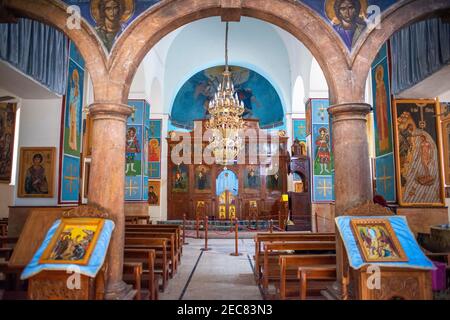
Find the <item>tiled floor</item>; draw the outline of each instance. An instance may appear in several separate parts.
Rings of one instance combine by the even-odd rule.
[[[201,251],[200,249],[204,247],[204,240],[188,238],[187,241],[190,244],[183,246],[183,254],[177,274],[171,279],[165,292],[160,294],[160,300],[174,300],[178,299],[189,300],[261,300],[262,298],[258,287],[255,282],[252,269],[253,265],[254,243],[253,239],[239,239],[239,252],[243,254],[237,257],[229,255],[235,250],[234,245],[234,239],[210,239],[208,243],[209,251]]]

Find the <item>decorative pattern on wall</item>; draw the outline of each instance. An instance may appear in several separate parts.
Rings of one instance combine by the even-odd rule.
[[[387,202],[396,202],[395,177],[395,165],[393,153],[393,134],[392,121],[391,98],[390,71],[389,64],[388,46],[386,43],[381,49],[374,61],[372,65],[372,83],[374,122],[376,166],[375,170],[376,176],[376,193],[384,197]]]
[[[329,106],[329,99],[310,99],[307,104],[307,108],[311,111],[309,116],[311,123],[311,142],[312,146],[311,161],[313,177],[313,189],[312,198],[313,202],[329,202],[334,201],[334,159],[331,147],[331,135],[329,114],[327,110]]]
[[[62,110],[62,115],[61,156],[61,170],[59,190],[59,199],[60,203],[78,203],[80,191],[80,159],[82,147],[82,119],[84,92],[84,61],[78,51],[74,44],[70,41],[69,50],[70,54],[69,59],[68,80],[68,84]]]
[[[260,127],[264,129],[276,127],[283,125],[284,113],[280,97],[275,89],[268,80],[256,72],[246,68],[231,66],[230,69],[235,89],[240,101],[244,103],[245,109],[243,117],[247,119],[251,118],[260,120]],[[193,121],[203,119],[208,116],[207,111],[209,102],[213,99],[217,88],[222,81],[222,74],[225,66],[218,66],[201,71],[196,74],[187,81],[181,88],[176,96],[172,107],[171,118],[172,125],[182,128],[193,129],[194,125]]]
[[[127,123],[126,142],[125,190],[125,201],[148,201],[148,170],[147,163],[148,155],[149,119],[150,105],[144,100],[129,100],[127,104],[133,108],[133,113],[128,119]]]

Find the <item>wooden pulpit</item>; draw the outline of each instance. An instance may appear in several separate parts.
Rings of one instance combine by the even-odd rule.
[[[337,259],[338,281],[322,293],[327,299],[350,300],[428,300],[432,298],[431,270],[425,268],[409,267],[406,263],[408,260],[405,253],[405,265],[401,267],[395,266],[395,267],[373,262],[372,266],[370,262],[362,267],[357,269],[351,267],[346,245],[339,230],[336,232],[337,242]],[[342,216],[348,216],[360,220],[372,220],[375,218],[394,216],[392,212],[388,209],[370,202],[363,205],[345,212]],[[417,245],[417,250],[421,250]]]
[[[80,273],[78,268],[92,262],[96,245],[105,239],[99,235],[108,229],[108,243],[114,224],[108,218],[106,211],[92,205],[88,206],[81,206],[63,213],[61,217],[55,217],[53,223],[40,237],[39,247],[22,275],[28,282],[27,298],[31,300],[103,300],[107,281],[107,264],[108,248],[100,248],[104,254],[96,260],[104,261],[102,265],[96,263],[96,275],[89,276],[82,272]],[[26,228],[20,238],[27,239]],[[69,251],[73,254],[70,258],[65,254]],[[58,218],[61,218],[59,225],[55,223]],[[50,230],[54,230],[53,236],[49,239],[51,234]],[[42,269],[37,268],[35,273],[34,268],[42,265]],[[28,267],[33,271],[27,274]],[[31,233],[34,229],[28,229]],[[77,264],[80,260],[83,263]],[[109,227],[105,228],[107,223]],[[54,253],[58,252],[59,256]]]

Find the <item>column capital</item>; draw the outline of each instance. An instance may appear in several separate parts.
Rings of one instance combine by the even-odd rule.
[[[95,102],[90,105],[88,109],[90,114],[93,119],[115,119],[117,120],[126,121],[127,117],[131,115],[133,111],[131,107],[125,104],[105,102]]]
[[[350,120],[359,120],[366,121],[366,117],[372,109],[370,104],[364,103],[357,102],[353,103],[344,103],[332,105],[328,108],[328,112],[332,117],[334,122]]]

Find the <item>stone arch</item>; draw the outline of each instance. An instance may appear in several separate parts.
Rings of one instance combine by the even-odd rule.
[[[223,0],[204,0],[200,1],[192,0],[164,0],[149,9],[132,23],[118,40],[111,53],[109,63],[111,84],[114,88],[111,92],[114,100],[126,101],[131,81],[140,63],[149,50],[163,37],[178,28],[193,21],[213,16],[221,16],[227,9],[222,7]],[[274,24],[290,33],[305,45],[317,59],[325,75],[330,91],[330,95],[337,94],[344,89],[343,77],[348,78],[348,53],[343,43],[331,27],[314,11],[302,3],[283,0],[241,0],[241,15],[256,18]]]
[[[372,63],[382,46],[394,33],[403,28],[432,14],[443,10],[450,9],[450,2],[447,0],[428,0],[425,4],[423,0],[404,0],[394,5],[382,14],[381,25],[380,29],[367,30],[359,43],[358,48],[353,54],[353,62],[352,69],[354,74],[355,88],[358,91],[354,93],[364,99],[365,83],[369,73]]]
[[[68,38],[74,42],[83,58],[92,80],[94,88],[94,98],[99,101],[107,99],[107,79],[108,75],[107,68],[107,58],[103,48],[95,33],[91,26],[82,19],[80,29],[69,29],[66,24],[69,15],[66,11],[67,5],[57,0],[4,0],[3,5],[18,15],[24,17],[36,20],[54,27],[65,34]]]

